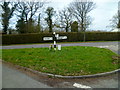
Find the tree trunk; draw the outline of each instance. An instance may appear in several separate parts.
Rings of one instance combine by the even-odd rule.
[[[68,24],[65,28],[66,32],[68,32]]]
[[[86,41],[86,37],[85,30],[84,31],[84,36],[83,41],[85,42]]]
[[[4,26],[3,30],[6,35],[7,33],[8,25],[4,25]]]
[[[52,32],[52,20],[50,19],[49,31],[50,32]]]

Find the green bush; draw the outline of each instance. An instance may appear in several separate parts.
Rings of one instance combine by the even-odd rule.
[[[51,41],[43,41],[43,37],[52,36],[52,33],[41,33],[37,34],[33,33],[35,34],[26,34],[10,35],[2,35],[2,43],[3,45],[6,44],[4,45],[9,44],[18,44],[33,43],[40,43],[49,42],[53,42]],[[86,41],[116,41],[120,40],[120,38],[117,37],[120,36],[120,32],[116,33],[118,32],[86,32]],[[66,36],[68,37],[67,40],[59,40],[60,42],[63,41],[71,42],[78,41],[83,41],[83,33],[79,32],[78,33],[76,32],[69,32],[67,33],[59,33],[61,37],[62,36]]]
[[[118,35],[120,35],[120,33],[114,32],[100,32],[98,33],[94,32],[96,33],[92,33],[88,32],[90,33],[86,33],[86,41],[118,41],[119,40]]]

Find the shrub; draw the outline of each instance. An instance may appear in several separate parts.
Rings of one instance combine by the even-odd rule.
[[[52,33],[41,33],[37,34],[34,33],[30,34],[26,34],[10,35],[2,35],[2,42],[3,46],[5,44],[18,44],[33,43],[39,43],[50,42],[54,42],[52,41],[43,41],[43,37],[53,36],[52,35]],[[116,33],[118,32],[86,32],[86,41],[116,41],[120,40],[120,38],[117,37],[120,36],[120,32]],[[61,37],[62,36],[66,36],[68,37],[67,40],[59,40],[59,42],[65,41],[70,42],[79,41],[83,41],[83,33],[79,32],[78,33],[76,32],[69,32],[67,33],[59,33]]]

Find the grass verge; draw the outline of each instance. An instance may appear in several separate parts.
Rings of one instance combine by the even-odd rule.
[[[14,64],[29,68],[42,72],[50,73],[55,74],[67,76],[82,75],[94,74],[106,72],[111,71],[117,69],[118,69],[118,64],[113,64],[112,61],[112,56],[118,55],[107,49],[94,47],[78,46],[70,46],[68,47],[62,47],[62,50],[60,51],[49,51],[48,48],[36,48],[18,49],[3,49],[2,54],[2,59],[8,62],[10,62]]]

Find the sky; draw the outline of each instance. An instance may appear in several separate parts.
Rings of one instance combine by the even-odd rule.
[[[92,18],[93,19],[92,23],[90,27],[90,30],[103,30],[110,31],[111,28],[107,27],[110,25],[110,18],[111,20],[113,16],[117,13],[118,7],[118,3],[120,0],[94,0],[92,1],[96,3],[96,8],[89,13],[89,14]],[[51,0],[55,3],[51,3],[51,6],[55,7],[55,8],[60,10],[61,9],[68,6],[70,2],[74,1],[72,0]],[[84,1],[86,0],[82,0]]]
[[[106,27],[109,26],[110,22],[110,18],[111,20],[113,16],[117,13],[118,7],[118,3],[120,0],[91,0],[96,3],[96,8],[89,13],[89,14],[92,18],[93,19],[92,23],[90,27],[90,30],[103,30],[110,31],[110,28]],[[48,2],[50,1],[50,3],[45,6],[50,6],[55,7],[53,8],[57,11],[63,9],[63,8],[68,6],[70,2],[74,1],[72,0],[47,0]],[[14,22],[15,24],[15,19],[12,19],[12,24],[11,22],[10,27],[13,27]],[[1,25],[0,23],[0,27],[1,29]],[[82,0],[84,1],[86,0]],[[1,7],[0,9],[1,11]]]

